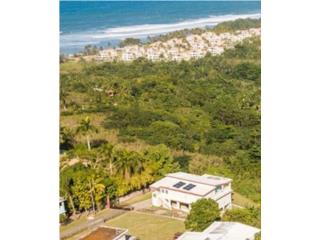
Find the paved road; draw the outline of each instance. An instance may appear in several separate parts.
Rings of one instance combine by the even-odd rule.
[[[100,214],[93,219],[91,220],[86,220],[86,222],[81,223],[60,232],[60,239],[64,239],[72,236],[87,229],[93,228],[111,219],[121,215],[128,211],[117,209],[110,209],[105,212]]]

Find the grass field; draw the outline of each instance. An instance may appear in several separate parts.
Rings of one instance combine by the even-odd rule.
[[[172,219],[165,217],[158,216],[147,214],[135,212],[129,212],[118,217],[107,222],[106,225],[116,227],[123,228],[127,228],[129,231],[129,233],[137,237],[141,240],[169,240],[173,239],[174,234],[178,232],[185,232],[184,222],[179,220]]]
[[[236,192],[234,192],[233,195],[233,204],[240,205],[238,206],[245,207],[257,207],[258,205],[258,204],[247,198],[243,196]]]
[[[69,229],[75,226],[79,225],[88,221],[87,217],[84,213],[80,218],[66,225],[64,225],[60,226],[60,231],[64,231]],[[102,215],[109,214],[107,213],[112,212],[112,208],[111,210],[109,209],[106,209],[102,210],[95,215],[95,217],[98,217]]]

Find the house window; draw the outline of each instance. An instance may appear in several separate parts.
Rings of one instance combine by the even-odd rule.
[[[215,190],[216,193],[220,192],[222,188],[221,186],[217,186]]]
[[[168,194],[168,190],[165,190],[165,193]]]

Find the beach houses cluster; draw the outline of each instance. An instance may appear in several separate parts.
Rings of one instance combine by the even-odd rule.
[[[233,33],[226,32],[226,33],[217,34],[211,31],[208,31],[201,34],[191,34],[184,38],[173,38],[167,41],[159,41],[148,44],[138,45],[132,45],[120,48],[113,48],[101,50],[97,56],[97,60],[104,61],[132,61],[142,57],[152,61],[166,60],[169,61],[177,61],[195,59],[203,57],[208,53],[215,55],[221,54],[225,49],[233,47],[235,44],[240,42],[247,38],[261,35],[260,28],[252,28],[252,29],[237,31]]]

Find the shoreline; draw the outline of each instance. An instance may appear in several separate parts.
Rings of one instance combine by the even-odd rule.
[[[60,54],[76,54],[83,50],[85,45],[94,45],[98,47],[105,47],[110,44],[113,47],[117,47],[121,41],[127,38],[137,38],[144,42],[150,37],[152,37],[169,34],[178,31],[196,29],[210,29],[214,28],[221,23],[231,21],[235,21],[241,19],[261,19],[261,12],[257,13],[243,14],[229,14],[218,16],[210,16],[205,18],[191,19],[173,23],[157,24],[145,24],[126,26],[113,27],[94,31],[88,31],[73,33],[64,33],[60,30]]]
[[[139,39],[129,38],[124,41],[117,47],[99,48],[95,46],[86,47],[84,52],[79,54],[66,57],[62,55],[62,59],[78,61],[81,59],[88,61],[96,60],[102,62],[131,62],[137,59],[142,58],[153,61],[178,61],[196,59],[203,57],[208,54],[215,55],[220,55],[227,49],[233,48],[237,44],[249,38],[256,37],[260,37],[261,33],[261,19],[238,19],[234,21],[229,21],[223,22],[210,29],[202,29],[198,28],[192,29],[187,29],[153,37],[144,42]]]

